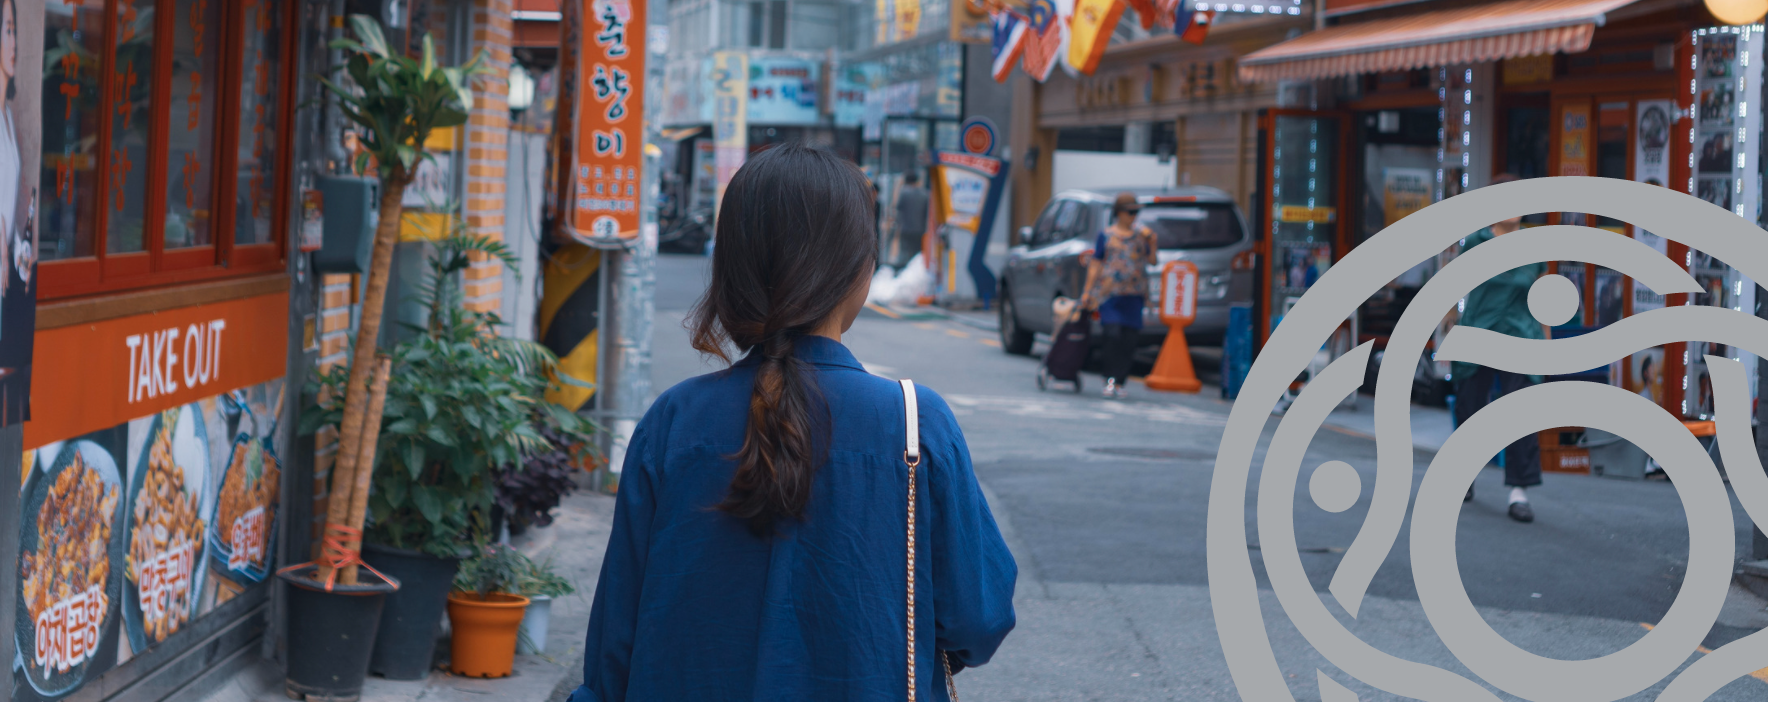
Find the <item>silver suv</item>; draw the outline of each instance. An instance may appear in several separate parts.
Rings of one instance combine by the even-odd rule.
[[[999,285],[1000,336],[1004,351],[1014,354],[1029,354],[1036,333],[1053,333],[1052,304],[1057,297],[1080,298],[1096,236],[1108,225],[1113,201],[1120,192],[1133,192],[1143,206],[1137,222],[1155,231],[1159,244],[1158,264],[1150,269],[1150,299],[1158,299],[1159,267],[1172,260],[1190,260],[1199,270],[1197,311],[1194,322],[1186,328],[1187,341],[1195,345],[1219,345],[1226,330],[1235,263],[1249,267],[1254,242],[1241,211],[1227,193],[1214,188],[1189,186],[1169,189],[1144,188],[1068,190],[1057,195],[1046,205],[1034,225],[1020,229],[1019,244],[1010,249]],[[1159,343],[1167,331],[1153,307],[1144,309],[1143,343]]]

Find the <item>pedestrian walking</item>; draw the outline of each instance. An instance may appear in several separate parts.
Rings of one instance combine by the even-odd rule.
[[[1153,232],[1136,221],[1142,207],[1132,193],[1124,192],[1116,197],[1112,210],[1113,222],[1096,236],[1081,305],[1083,309],[1097,310],[1103,333],[1102,345],[1105,385],[1102,396],[1118,400],[1127,397],[1126,384],[1142,326],[1149,286],[1147,268],[1155,262],[1157,243]]]
[[[870,375],[840,341],[862,309],[876,255],[867,183],[857,168],[826,151],[788,143],[755,155],[734,175],[721,206],[710,283],[689,321],[694,348],[723,360],[744,352],[729,368],[684,381],[662,394],[636,427],[625,454],[612,531],[592,605],[582,684],[572,702],[812,700],[890,701],[947,699],[948,674],[986,663],[1014,625],[1013,594],[1017,570],[978,485],[962,433],[948,405],[931,390]]]
[[[1456,324],[1488,330],[1524,339],[1549,339],[1547,328],[1536,320],[1528,308],[1528,293],[1535,281],[1547,272],[1545,264],[1537,262],[1515,268],[1485,281],[1469,293]],[[1463,362],[1454,362],[1451,369],[1456,389],[1455,410],[1457,425],[1462,424],[1495,399],[1541,382],[1541,377],[1523,375]],[[1510,487],[1507,514],[1516,521],[1528,523],[1535,519],[1525,490],[1542,483],[1538,437],[1530,434],[1510,444],[1504,451],[1505,484]],[[1513,217],[1482,229],[1463,240],[1463,252],[1499,236],[1514,232],[1521,228],[1521,217]],[[1492,185],[1521,180],[1517,176],[1506,173],[1493,178]],[[1464,500],[1473,500],[1473,491],[1470,486]]]
[[[893,264],[899,269],[906,265],[911,258],[922,250],[922,241],[928,225],[930,195],[927,189],[920,186],[920,174],[912,169],[904,175],[903,184],[896,198],[896,223],[898,235],[897,260]]]

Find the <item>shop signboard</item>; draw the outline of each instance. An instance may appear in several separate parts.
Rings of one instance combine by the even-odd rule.
[[[747,123],[756,125],[808,126],[818,124],[820,116],[818,105],[819,82],[822,68],[820,60],[809,58],[752,55],[749,60]]]
[[[19,547],[12,700],[55,700],[74,693],[112,667],[189,632],[192,622],[265,580],[272,570],[281,462],[289,447],[277,444],[285,396],[285,355],[263,351],[287,348],[288,294],[279,293],[46,330],[36,336],[37,355],[66,360],[38,374],[36,393],[62,401],[42,404],[25,425],[19,515]]]
[[[712,75],[714,102],[713,134],[715,146],[717,197],[721,202],[725,188],[746,160],[747,150],[747,116],[749,93],[748,83],[749,77],[748,56],[741,52],[718,52],[713,55]]]
[[[973,290],[965,290],[987,303],[996,288],[995,277],[985,264],[985,256],[1009,170],[1005,161],[978,153],[936,151],[933,178],[933,206],[935,220],[960,232],[961,237],[953,237],[951,254],[938,270],[946,291],[956,290],[958,260],[963,259]]]
[[[578,109],[571,231],[580,242],[594,246],[621,246],[636,240],[640,232],[639,188],[644,136],[644,98],[646,39],[646,3],[629,0],[582,0],[583,31],[578,52]]]
[[[0,107],[0,428],[17,424],[30,417],[36,305],[37,213],[36,204],[41,166],[40,98],[43,87],[44,0],[14,0],[16,23],[14,38],[15,73],[8,94]]]
[[[988,11],[990,0],[948,0],[950,7],[949,40],[954,42],[986,45],[992,43],[993,35],[992,23]]]
[[[1422,168],[1387,167],[1383,169],[1383,227],[1389,226],[1409,215],[1431,204],[1433,192],[1432,171]]]
[[[673,61],[665,68],[665,89],[664,110],[661,125],[667,127],[703,125],[711,122],[711,102],[706,98],[710,91],[710,70],[713,60],[709,57]]]
[[[867,125],[874,94],[881,85],[877,78],[879,74],[876,64],[861,63],[844,65],[837,68],[834,83],[834,101],[833,116],[836,127],[852,128],[861,127]],[[877,116],[881,123],[882,111],[880,103]],[[877,97],[881,99],[881,92]]]

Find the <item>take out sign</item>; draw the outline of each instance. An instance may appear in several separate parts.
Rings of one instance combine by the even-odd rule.
[[[38,331],[35,338],[31,418],[24,426],[25,447],[33,447],[90,433],[215,395],[282,377],[286,372],[289,297],[285,292]]]

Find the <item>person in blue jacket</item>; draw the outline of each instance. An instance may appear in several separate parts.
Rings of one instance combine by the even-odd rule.
[[[571,702],[673,701],[892,701],[909,699],[907,637],[907,480],[904,394],[899,383],[869,374],[840,340],[862,309],[876,256],[870,189],[859,169],[824,150],[784,143],[752,157],[729,183],[718,215],[710,285],[689,321],[696,350],[728,361],[733,348],[745,354],[728,368],[683,382],[661,394],[631,435],[621,472],[614,523],[592,605],[582,684]],[[915,697],[919,700],[946,700],[944,666],[955,672],[986,663],[1016,623],[1012,602],[1017,570],[976,480],[962,433],[945,401],[929,389],[917,388],[921,460],[917,474]]]

